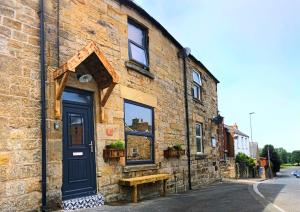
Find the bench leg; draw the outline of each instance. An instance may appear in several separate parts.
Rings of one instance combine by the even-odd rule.
[[[163,180],[163,191],[162,196],[166,197],[164,196],[166,196],[167,184],[167,180]]]
[[[132,186],[131,198],[133,203],[137,203],[137,185],[133,185],[135,186]]]

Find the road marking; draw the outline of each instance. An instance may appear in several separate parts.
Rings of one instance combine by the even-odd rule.
[[[253,183],[253,188],[254,192],[262,198],[264,199],[270,204],[274,207],[281,212],[285,212],[285,210],[284,210],[278,206],[271,202],[267,200],[263,194],[258,190],[258,185],[263,182],[259,182],[254,184]]]

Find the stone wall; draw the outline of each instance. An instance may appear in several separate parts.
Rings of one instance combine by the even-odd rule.
[[[237,177],[236,170],[236,168],[235,159],[231,157],[230,157],[225,161],[220,162],[220,170],[222,178],[228,178],[233,179]]]
[[[2,0],[0,2],[0,108],[0,203],[0,211],[18,211],[37,210],[40,206],[41,189],[40,182],[41,170],[40,119],[40,107],[39,54],[39,34],[38,1]]]
[[[61,200],[62,172],[62,122],[54,117],[54,84],[52,70],[65,62],[91,41],[95,42],[120,77],[120,83],[115,87],[104,108],[100,110],[98,88],[95,81],[85,84],[79,83],[73,73],[68,80],[66,85],[94,92],[94,112],[97,182],[97,190],[104,195],[107,201],[130,199],[129,189],[117,185],[120,178],[159,173],[170,173],[172,176],[168,183],[169,192],[187,190],[187,157],[165,159],[162,151],[176,144],[183,144],[186,150],[185,116],[182,61],[177,55],[179,48],[148,20],[141,16],[133,10],[124,6],[113,0],[98,0],[94,1],[78,0],[60,0],[59,25],[57,21],[57,0],[47,0],[45,5],[46,17],[45,26],[46,30],[47,100],[47,196],[48,206],[54,208],[60,206]],[[40,152],[40,110],[38,24],[38,1],[13,0],[9,1],[0,0],[0,64],[1,68],[0,79],[1,117],[0,168],[0,210],[37,210],[40,206],[41,197],[40,190],[41,157]],[[216,127],[210,120],[217,115],[217,85],[210,75],[198,64],[189,59],[188,68],[189,118],[190,122],[192,165],[192,182],[194,187],[209,183],[219,179],[219,163],[217,149],[211,146],[211,137],[216,135]],[[105,146],[119,139],[124,140],[124,97],[154,107],[155,139],[155,164],[136,166],[125,165],[124,159],[104,161],[102,153]],[[127,20],[129,16],[148,28],[149,36],[149,71],[154,75],[154,79],[145,76],[130,68],[126,68],[125,63],[128,59]],[[191,97],[192,75],[191,68],[196,68],[203,75],[203,103],[195,102]],[[201,122],[204,127],[204,155],[197,157],[196,153],[195,130],[195,122]],[[140,187],[140,197],[158,194],[157,187],[151,184]],[[54,129],[54,123],[59,125],[60,129]],[[103,122],[99,121],[102,116]],[[59,44],[57,37],[59,33]]]

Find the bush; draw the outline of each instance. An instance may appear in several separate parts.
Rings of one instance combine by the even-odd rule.
[[[243,164],[245,164],[250,167],[254,167],[256,164],[256,163],[255,159],[252,158],[243,153],[238,153],[236,156],[236,163]]]

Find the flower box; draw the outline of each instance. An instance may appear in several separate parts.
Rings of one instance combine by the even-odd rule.
[[[124,157],[125,155],[125,150],[119,149],[104,149],[103,151],[103,155],[104,159],[117,158]]]
[[[183,155],[185,155],[185,150],[181,150],[167,149],[168,150],[164,150],[164,157],[167,158],[173,158],[177,157],[178,158]]]

